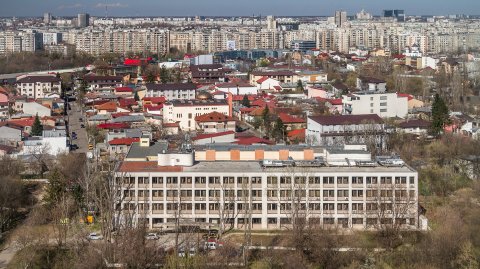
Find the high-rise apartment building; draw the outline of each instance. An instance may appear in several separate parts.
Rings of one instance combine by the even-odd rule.
[[[347,12],[345,11],[336,11],[335,14],[335,25],[338,27],[342,27],[347,21]]]
[[[88,27],[89,25],[90,15],[87,13],[82,13],[77,15],[77,26],[80,28]]]
[[[51,24],[52,20],[52,14],[50,13],[44,13],[43,22],[46,24]]]

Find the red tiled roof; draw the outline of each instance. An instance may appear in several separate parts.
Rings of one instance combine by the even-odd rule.
[[[163,106],[163,104],[159,104],[161,105],[144,105],[144,110],[153,111],[158,111],[162,110]]]
[[[163,128],[169,128],[176,127],[178,128],[180,126],[178,122],[174,122],[176,123],[164,123],[162,124]]]
[[[111,140],[107,143],[110,145],[126,145],[130,146],[133,142],[139,142],[140,139],[138,138],[116,138]]]
[[[246,108],[240,108],[240,112],[243,113],[249,113],[259,108],[249,107],[251,108],[244,107]]]
[[[423,128],[429,128],[431,125],[431,123],[427,121],[419,119],[413,119],[415,120],[410,120],[403,122],[399,124],[399,127],[404,128],[418,128],[416,127]]]
[[[27,119],[23,119],[15,120],[17,119],[9,120],[7,123],[7,125],[11,125],[23,127],[32,126],[34,122],[34,118],[25,118]]]
[[[96,105],[95,108],[95,109],[100,110],[105,110],[111,112],[112,112],[116,111],[117,107],[117,104],[115,102],[109,101],[111,102],[107,102],[100,105]]]
[[[232,101],[242,101],[245,95],[232,95]],[[256,97],[255,95],[247,95],[247,98],[250,100],[248,101],[253,101],[257,98]]]
[[[197,134],[197,136],[192,139],[194,140],[206,139],[210,138],[222,136],[234,134],[236,132],[232,131],[226,131],[224,132],[215,133],[207,134]]]
[[[162,96],[160,97],[144,97],[142,101],[145,103],[149,102],[153,104],[162,104],[166,102],[166,98]]]
[[[295,139],[304,140],[305,138],[305,128],[301,128],[303,129],[299,129],[293,130],[287,133],[287,135],[291,140]]]
[[[260,84],[267,80],[269,77],[265,76],[263,76],[263,77],[257,80],[256,82]]]
[[[336,99],[329,99],[326,101],[333,105],[342,105],[343,103],[342,99],[340,98]]]
[[[129,98],[125,99],[120,99],[119,102],[120,106],[125,107],[131,106],[133,105],[137,105],[137,100],[136,102],[134,98]]]
[[[195,117],[195,121],[200,122],[218,122],[233,121],[233,118],[218,112],[215,111],[213,112]]]
[[[183,167],[179,166],[159,166],[157,161],[125,161],[120,164],[118,171],[126,173],[131,172],[179,172],[183,171]]]
[[[279,113],[278,116],[282,121],[282,122],[286,124],[301,123],[305,123],[305,121],[304,119],[295,117],[290,115],[286,113]]]
[[[97,125],[97,128],[104,129],[122,129],[129,128],[129,126],[125,123],[102,123]]]
[[[119,92],[133,92],[133,89],[129,87],[118,87],[114,89],[116,90],[114,91]]]
[[[369,123],[371,122],[376,123],[383,123],[383,120],[376,114],[363,114],[359,115],[333,115],[313,116],[309,118],[320,124],[325,125],[340,125],[361,124],[366,122]]]
[[[240,145],[244,145],[261,144],[266,144],[270,145],[274,144],[274,142],[266,139],[253,136],[251,137],[237,137],[237,141],[232,143],[234,143]]]
[[[273,88],[278,91],[281,91],[282,89],[282,87],[278,86],[274,86]]]
[[[216,88],[229,88],[246,87],[255,87],[246,82],[242,82],[234,83],[230,82],[228,83],[224,83],[215,85]]]
[[[414,98],[412,95],[404,93],[397,93],[397,96],[400,97],[407,97],[409,102],[411,100]]]

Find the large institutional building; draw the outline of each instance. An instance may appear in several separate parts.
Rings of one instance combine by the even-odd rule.
[[[323,148],[304,145],[278,145],[272,146],[260,145],[244,146],[228,144],[213,144],[197,146],[193,149],[188,145],[184,145],[181,150],[170,150],[166,141],[151,144],[148,138],[141,138],[140,142],[132,144],[126,158],[117,168],[115,179],[119,196],[118,206],[122,209],[122,221],[145,222],[150,229],[173,229],[178,225],[195,226],[203,228],[221,228],[232,227],[240,229],[251,223],[251,229],[281,229],[303,222],[323,226],[356,229],[377,229],[384,225],[398,225],[406,229],[416,229],[418,225],[418,173],[397,158],[380,158],[374,161],[364,145],[347,145],[341,148]]]

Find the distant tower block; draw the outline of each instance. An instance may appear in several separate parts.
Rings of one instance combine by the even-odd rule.
[[[336,11],[335,14],[335,23],[337,27],[341,27],[344,26],[347,21],[347,12],[345,11]]]
[[[276,30],[277,28],[277,23],[274,17],[275,16],[269,15],[271,16],[267,16],[267,29],[270,30]]]

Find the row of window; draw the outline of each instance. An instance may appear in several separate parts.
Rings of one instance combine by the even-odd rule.
[[[265,208],[269,211],[279,211],[303,210],[318,211],[328,211],[332,214],[334,210],[341,211],[347,211],[352,210],[353,212],[362,213],[357,211],[387,212],[393,210],[395,204],[389,203],[384,203],[380,204],[376,203],[326,203],[301,203],[294,205],[291,203],[267,203]],[[167,211],[178,210],[187,210],[206,211],[207,207],[211,211],[216,211],[220,210],[220,203],[166,203],[166,206],[162,203],[152,203],[151,206],[153,211],[162,211],[166,208]],[[264,208],[262,203],[240,203],[236,204],[232,203],[225,203],[223,209],[223,210],[230,211],[238,210],[236,212],[244,210],[260,211]],[[138,211],[148,211],[150,208],[150,204],[146,203],[138,203]],[[135,211],[137,206],[133,203],[125,203],[123,207],[124,210],[128,210]],[[405,204],[399,205],[395,207],[399,208],[404,208],[409,207]]]
[[[293,177],[287,176],[268,176],[266,179],[268,185],[287,184],[308,184],[334,184],[365,184],[407,184],[407,177],[390,177],[386,176],[378,177],[366,177],[354,176],[350,177],[346,176],[337,176],[336,178],[332,176],[326,176],[322,177],[316,176],[297,176]],[[152,177],[151,180],[152,184],[163,184],[165,179],[166,184],[193,184],[191,183],[200,184],[221,184],[219,183],[228,184],[262,184],[262,177],[258,176],[254,177],[235,177],[223,177],[213,176],[211,177]],[[138,184],[150,184],[150,177],[137,177]],[[123,184],[135,184],[135,177],[123,177]],[[408,177],[408,184],[415,184],[415,177]],[[121,177],[116,178],[118,184],[122,179]]]
[[[324,198],[334,198],[365,197],[380,197],[415,198],[415,190],[403,190],[365,190],[355,189],[353,190],[337,190],[336,192],[333,190],[308,190],[308,196],[320,198],[322,193]],[[166,197],[174,198],[181,197],[179,198],[193,197],[207,197],[207,190],[166,190]],[[307,190],[267,190],[266,193],[269,198],[279,197],[286,198],[307,197]],[[224,197],[238,198],[245,197],[262,197],[262,190],[236,190],[223,190]],[[221,194],[220,190],[208,190],[208,197],[213,198],[220,198]],[[150,197],[150,190],[138,190],[138,197]],[[152,190],[152,197],[164,197],[164,190]],[[135,190],[124,190],[123,193],[124,197],[135,197]]]
[[[388,224],[394,224],[394,218],[351,218],[351,225],[361,225],[365,224],[369,225]],[[339,224],[343,226],[348,226],[349,222],[349,218],[316,218],[312,217],[307,220],[309,224]],[[293,219],[287,218],[281,217],[283,218],[267,218],[267,224],[291,224]],[[166,220],[163,218],[152,218],[153,225],[167,223],[175,223],[176,220],[172,218],[167,218]],[[194,221],[196,223],[219,223],[220,219],[218,218],[208,218],[208,222],[206,218],[195,218]],[[415,218],[395,218],[395,223],[406,224],[415,225]],[[248,218],[236,218],[237,224],[248,224],[251,220]],[[252,224],[262,224],[262,218],[251,218]],[[227,223],[234,223],[235,219],[232,218],[225,221]]]

